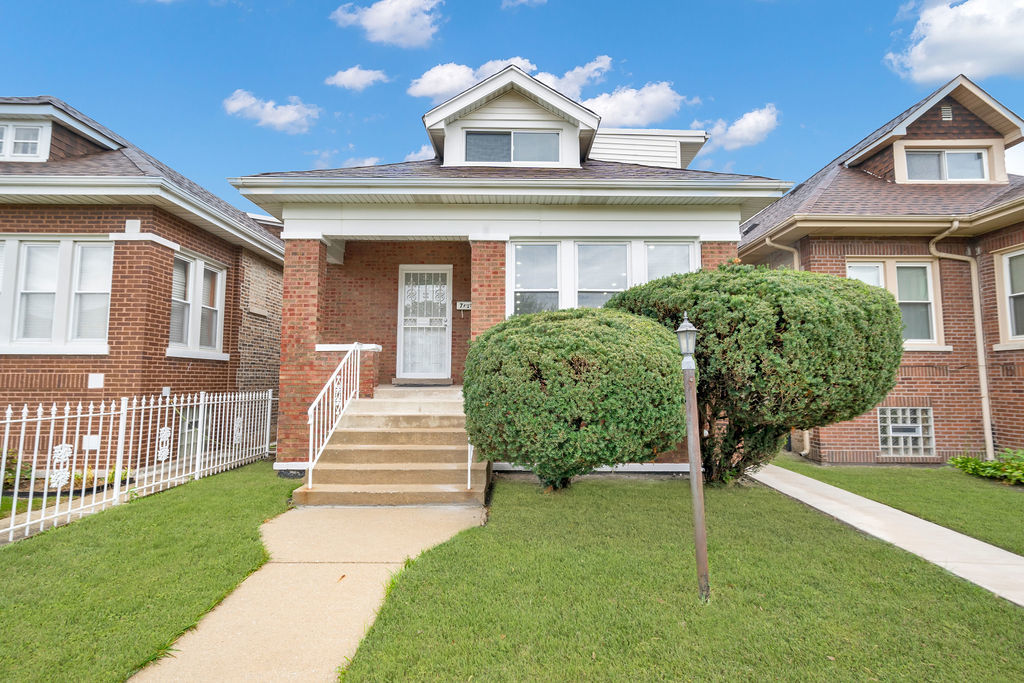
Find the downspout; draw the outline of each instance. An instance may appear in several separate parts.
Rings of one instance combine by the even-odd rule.
[[[992,420],[987,371],[987,361],[984,344],[979,275],[977,260],[973,257],[938,251],[935,245],[960,228],[960,219],[953,219],[951,227],[929,241],[929,251],[935,258],[945,258],[965,262],[970,264],[972,300],[980,392],[981,398],[986,460],[995,460],[992,432]]]
[[[801,270],[801,263],[799,251],[795,248],[775,243],[769,238],[765,236],[765,244],[770,247],[779,250],[791,253],[793,257],[793,270]]]
[[[775,243],[768,237],[765,237],[765,242],[766,246],[783,251],[791,253],[793,258],[793,269],[797,271],[801,270],[801,261],[799,252],[796,248]],[[802,430],[803,449],[798,454],[805,457],[809,454],[811,447],[811,430]]]

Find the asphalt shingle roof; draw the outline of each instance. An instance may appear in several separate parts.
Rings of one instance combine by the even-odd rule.
[[[0,162],[0,175],[82,176],[139,177],[162,177],[200,202],[227,216],[236,223],[264,238],[283,247],[281,240],[245,213],[181,174],[114,132],[57,98],[50,96],[29,97],[0,97],[0,104],[50,104],[124,147],[119,149],[60,160],[37,163]]]
[[[548,168],[465,166],[444,167],[438,159],[362,167],[264,173],[252,177],[367,179],[510,179],[623,180],[627,179],[650,180],[719,180],[732,181],[755,180],[771,180],[765,177],[688,169],[664,168],[608,161],[586,160],[580,168]]]

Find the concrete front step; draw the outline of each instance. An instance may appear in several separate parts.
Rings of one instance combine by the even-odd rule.
[[[427,463],[448,463],[465,464],[468,456],[467,445],[374,445],[343,444],[326,446],[320,458],[320,463],[354,464],[399,463],[404,462]]]
[[[444,484],[398,484],[376,485],[336,484],[314,484],[312,490],[305,485],[293,491],[293,501],[298,505],[395,505],[462,504],[483,505],[485,500],[485,487],[481,485],[470,489],[465,488],[465,483],[460,485]]]
[[[429,400],[462,400],[462,389],[461,385],[446,387],[408,387],[380,385],[375,388],[373,400],[382,399]]]
[[[346,444],[357,445],[459,445],[464,446],[468,445],[468,436],[463,428],[337,428],[328,443],[334,445],[342,445]]]
[[[346,413],[339,427],[344,428],[360,429],[417,428],[423,429],[444,428],[465,428],[465,417],[462,413],[456,414],[440,415],[424,413],[411,413],[407,414],[393,413]]]
[[[313,477],[314,485],[325,484],[436,484],[465,485],[467,480],[467,462],[460,463],[409,463],[327,463],[319,462],[315,467]],[[486,483],[487,467],[485,463],[473,463],[471,470],[473,486],[482,486]]]
[[[404,414],[455,415],[463,415],[463,404],[462,400],[432,399],[409,399],[405,398],[397,399],[375,398],[373,399],[359,399],[352,402],[346,410],[345,416],[363,414]]]

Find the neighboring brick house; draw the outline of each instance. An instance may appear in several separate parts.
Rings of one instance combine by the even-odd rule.
[[[880,406],[851,421],[811,431],[807,440],[796,434],[795,448],[822,462],[941,462],[964,452],[991,455],[1000,448],[1024,448],[1024,177],[1006,174],[1005,149],[1024,140],[1024,121],[964,76],[958,76],[853,146],[778,201],[742,224],[741,260],[854,277],[889,289],[900,303],[904,319],[905,350],[897,386]]]
[[[379,344],[382,352],[367,356],[362,369],[368,394],[377,383],[461,383],[468,342],[493,325],[516,313],[580,306],[599,306],[614,292],[665,274],[715,266],[736,256],[740,222],[784,194],[790,184],[766,178],[685,168],[708,138],[703,131],[599,130],[599,116],[511,65],[428,112],[423,118],[436,159],[360,168],[268,173],[231,180],[242,194],[284,223],[285,260],[278,468],[301,469],[308,458],[307,410],[342,357],[338,346],[355,342]]]
[[[269,217],[257,219],[236,209],[60,100],[44,97],[0,97],[0,403],[88,401],[162,392],[260,390],[277,389],[284,246],[277,235],[280,225]]]

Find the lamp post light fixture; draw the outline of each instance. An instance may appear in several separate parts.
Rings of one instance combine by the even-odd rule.
[[[681,352],[683,356],[682,367],[684,377],[687,442],[690,486],[693,509],[694,531],[699,592],[702,602],[708,602],[710,593],[708,565],[706,526],[703,493],[703,482],[696,386],[696,367],[693,355],[695,351],[698,330],[688,319],[688,315],[684,311],[684,318],[676,331]]]

